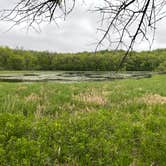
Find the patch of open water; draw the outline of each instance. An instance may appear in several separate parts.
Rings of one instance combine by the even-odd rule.
[[[93,71],[59,71],[43,72],[45,71],[38,72],[28,71],[26,72],[9,72],[1,74],[0,75],[0,81],[7,82],[45,82],[49,81],[64,82],[74,82],[93,81],[110,81],[118,79],[122,79],[133,78],[137,79],[144,78],[149,78],[155,73],[143,71],[139,72],[113,72]]]

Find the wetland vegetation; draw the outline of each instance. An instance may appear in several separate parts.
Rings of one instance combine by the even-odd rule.
[[[126,166],[165,166],[166,162],[165,156],[166,152],[166,76],[164,72],[166,68],[166,50],[158,50],[151,52],[145,52],[137,53],[126,62],[120,72],[114,72],[123,52],[122,50],[116,53],[106,51],[102,51],[95,54],[86,53],[72,54],[60,54],[18,50],[14,50],[7,48],[0,48],[0,155],[0,166],[53,166],[57,165],[68,166]],[[56,69],[65,71],[51,71]],[[158,76],[158,72],[163,74]]]
[[[151,78],[117,80],[110,82],[91,82],[61,83],[49,82],[27,83],[14,83],[0,82],[0,165],[4,166],[9,165],[13,166],[20,165],[35,165],[69,165],[71,166],[76,165],[80,166],[89,165],[111,165],[115,166],[142,165],[153,165],[164,166],[166,161],[165,159],[166,147],[165,143],[166,137],[166,75],[156,75]]]

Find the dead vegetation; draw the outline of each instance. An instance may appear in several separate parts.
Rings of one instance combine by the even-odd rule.
[[[159,104],[161,105],[166,104],[166,96],[162,96],[158,94],[145,94],[144,96],[140,97],[136,97],[132,99],[128,100],[125,100],[121,102],[120,103],[121,106],[126,106],[134,103],[137,104],[142,104],[151,105],[155,105]]]
[[[104,92],[100,91],[102,92],[93,89],[89,89],[91,90],[88,90],[85,92],[79,94],[73,97],[75,98],[75,99],[82,102],[91,104],[95,104],[104,106],[105,105],[107,101],[105,97]]]
[[[43,115],[44,109],[45,111],[46,107],[45,105],[41,105],[39,104],[36,109],[35,114],[34,112],[35,119],[40,119]]]
[[[27,86],[22,86],[24,85],[20,86],[17,88],[17,91],[23,91],[27,89]]]
[[[31,94],[25,97],[25,101],[28,102],[39,101],[40,99],[39,95],[35,94],[36,93],[31,93]]]
[[[140,99],[143,101],[143,102],[149,105],[158,104],[166,104],[166,97],[164,96],[162,96],[158,94],[149,94],[151,95],[146,95]]]

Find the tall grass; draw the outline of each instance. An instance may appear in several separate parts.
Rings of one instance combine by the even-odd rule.
[[[0,83],[0,165],[4,166],[9,165],[13,166],[20,165],[32,165],[36,166],[55,165],[83,165],[96,166],[101,165],[126,166],[130,165],[135,166],[143,165],[147,166],[154,165],[165,166],[166,162],[165,156],[166,152],[166,145],[165,143],[166,137],[166,78],[164,74],[163,76],[155,76],[149,79],[133,80],[126,80],[110,82],[96,82],[74,83],[62,84],[64,83]]]

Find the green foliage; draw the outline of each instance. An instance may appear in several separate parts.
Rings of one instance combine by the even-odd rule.
[[[165,141],[166,139],[166,100],[164,96],[166,96],[166,77],[163,75],[147,79],[135,80],[126,80],[110,82],[93,82],[65,84],[55,83],[0,83],[0,165],[4,166],[9,165],[14,166],[21,165],[25,166],[66,165],[77,165],[81,166],[88,165],[92,166],[107,165],[119,166],[138,165],[157,165],[164,166],[166,161],[165,157],[166,149]]]
[[[104,51],[100,51],[96,53],[92,53],[86,52],[74,54],[61,54],[45,52],[29,51],[22,50],[16,49],[11,49],[7,47],[0,47],[0,69],[3,70],[68,70],[73,71],[71,70],[78,71],[115,71],[119,65],[122,58],[124,54],[124,50],[114,51],[110,51],[106,50]],[[121,70],[132,71],[165,71],[166,69],[165,63],[166,59],[166,50],[165,49],[161,50],[156,50],[149,52],[150,51],[138,52],[132,52],[123,65]]]

